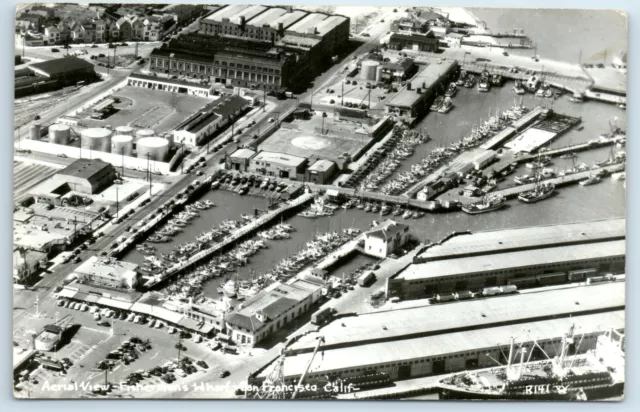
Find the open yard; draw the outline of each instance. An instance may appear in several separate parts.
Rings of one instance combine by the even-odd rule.
[[[211,101],[204,98],[135,87],[127,86],[110,96],[119,98],[122,102],[114,106],[117,110],[109,116],[102,120],[86,119],[86,123],[90,123],[94,127],[109,125],[113,127],[124,125],[140,128],[150,128],[160,133],[169,131],[190,115]]]

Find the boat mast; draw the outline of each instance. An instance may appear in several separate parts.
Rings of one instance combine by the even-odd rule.
[[[523,372],[525,355],[527,351],[526,347],[522,347],[520,348],[521,354],[520,365],[519,369],[518,378],[520,378],[521,377]]]

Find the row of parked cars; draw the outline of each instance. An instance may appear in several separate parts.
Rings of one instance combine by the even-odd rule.
[[[231,184],[232,186],[243,185],[247,187],[251,187],[280,192],[284,190],[289,185],[284,182],[278,182],[273,178],[252,175],[246,176],[242,176],[229,173],[224,173],[216,180],[222,184]]]

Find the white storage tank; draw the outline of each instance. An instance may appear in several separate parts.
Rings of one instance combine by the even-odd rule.
[[[29,139],[32,140],[39,140],[41,136],[41,128],[39,124],[35,124],[30,127]]]
[[[370,60],[366,60],[361,63],[361,72],[360,74],[362,79],[368,81],[376,81],[376,75],[379,64],[378,62]]]
[[[174,134],[171,132],[165,132],[167,133],[163,133],[161,137],[165,138],[169,143],[169,146],[170,148],[174,146]]]
[[[82,149],[95,150],[105,152],[111,152],[111,138],[113,133],[111,130],[104,128],[90,128],[82,131],[81,134],[81,145]]]
[[[134,132],[134,130],[132,127],[125,125],[121,126],[116,126],[115,131],[116,135],[127,136],[133,136]]]
[[[49,142],[55,144],[68,145],[70,141],[70,126],[63,124],[53,124],[48,128],[49,136]]]
[[[143,138],[156,136],[156,134],[154,130],[150,129],[141,129],[135,132],[134,144],[135,143],[140,139]]]
[[[112,148],[111,153],[121,155],[128,156],[132,156],[133,152],[133,136],[127,135],[115,135],[111,140],[112,144]]]
[[[148,158],[153,161],[165,161],[169,151],[169,141],[163,138],[153,136],[155,137],[148,137],[140,138],[137,142],[137,157],[144,159]]]

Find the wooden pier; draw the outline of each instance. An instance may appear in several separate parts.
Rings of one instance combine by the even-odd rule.
[[[619,138],[614,138],[612,139],[600,140],[584,143],[566,146],[561,148],[546,150],[542,152],[544,155],[552,157],[560,156],[566,154],[588,150],[607,146],[615,144],[619,141]],[[535,159],[538,155],[526,155],[518,158],[517,161],[519,162],[523,162]]]
[[[175,264],[162,273],[151,277],[144,285],[145,288],[150,288],[162,282],[204,259],[209,257],[225,248],[244,237],[254,232],[283,214],[303,205],[313,199],[314,194],[310,193],[305,193],[296,199],[281,205],[277,208],[262,215],[245,225],[235,230],[222,241],[200,251],[184,261]]]

